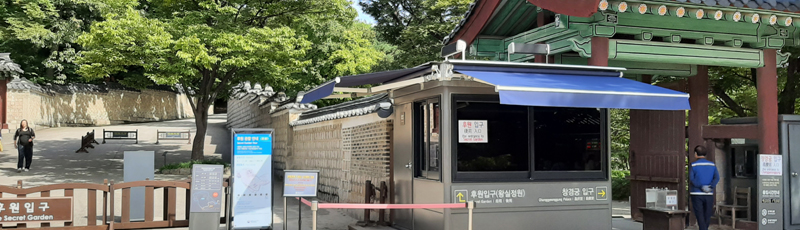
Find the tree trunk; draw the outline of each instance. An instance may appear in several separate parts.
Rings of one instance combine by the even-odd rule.
[[[208,124],[208,109],[209,105],[205,103],[198,103],[195,108],[194,111],[196,127],[197,128],[192,148],[191,160],[204,160],[204,151],[205,137],[207,132]]]
[[[800,84],[800,76],[796,74],[800,60],[796,59],[791,59],[793,60],[789,60],[787,74],[787,79],[783,91],[780,92],[779,97],[778,109],[779,114],[794,114],[795,110],[795,103],[798,96],[798,87]]]

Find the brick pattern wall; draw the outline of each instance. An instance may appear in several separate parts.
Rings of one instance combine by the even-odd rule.
[[[364,193],[366,180],[370,180],[376,188],[380,188],[381,181],[385,183],[389,186],[390,172],[391,136],[393,125],[391,120],[384,120],[342,129],[342,143],[344,167],[345,176],[340,191],[341,202],[346,203],[363,203],[365,199]],[[360,219],[363,219],[363,211],[351,211],[350,214]],[[379,203],[379,193],[375,193],[371,203]],[[377,220],[378,213],[374,212],[371,216],[373,220]]]
[[[342,143],[342,137],[341,124],[333,124],[314,128],[294,131],[293,136],[293,150],[288,167],[291,169],[310,170],[319,170],[319,199],[328,202],[340,202],[339,193],[343,176]]]
[[[253,128],[260,127],[259,124],[261,122],[260,109],[258,105],[261,101],[256,94],[248,94],[241,99],[230,99],[227,106],[228,112],[228,128]]]
[[[274,117],[271,118],[273,122],[271,128],[275,129],[275,135],[273,141],[273,161],[274,171],[279,173],[286,169],[287,169],[286,164],[292,148],[290,139],[292,130],[289,124],[289,114],[290,113],[286,112],[282,114],[278,114]]]
[[[129,91],[112,89],[107,92],[79,92],[68,94],[55,93],[49,94],[27,89],[8,89],[7,122],[13,127],[23,119],[27,119],[32,126],[44,126],[53,127],[75,125],[105,125],[121,123],[131,121],[153,121],[188,118],[194,116],[187,95],[173,92],[156,90]]]

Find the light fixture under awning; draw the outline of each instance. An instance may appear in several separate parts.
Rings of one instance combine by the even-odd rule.
[[[631,109],[654,110],[689,110],[689,95],[684,93],[619,77],[588,75],[573,75],[569,74],[504,72],[464,70],[457,70],[461,73],[496,86],[496,90],[499,92],[501,104],[523,105],[531,106],[568,107],[599,108]]]

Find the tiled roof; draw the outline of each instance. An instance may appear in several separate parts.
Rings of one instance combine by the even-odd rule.
[[[755,9],[774,10],[783,11],[796,12],[800,11],[800,0],[655,0],[660,1],[670,2],[668,1],[682,2],[700,4],[704,4],[710,6],[731,6],[739,8],[750,8]]]
[[[302,113],[298,120],[291,123],[292,126],[305,125],[329,120],[340,119],[350,117],[366,115],[378,111],[380,102],[390,102],[389,94],[381,93],[367,97],[335,105],[325,107]]]
[[[20,67],[20,66],[12,61],[9,53],[0,53],[0,75],[12,75],[24,73],[24,72]]]
[[[718,7],[726,7],[745,8],[763,10],[771,10],[795,13],[800,13],[800,0],[652,0],[650,1],[665,2],[676,2],[702,5]],[[475,0],[470,6],[464,17],[461,21],[452,31],[449,35],[444,38],[443,43],[446,44],[450,43],[462,27],[468,22],[469,18],[474,12],[475,6],[482,0]],[[564,1],[562,0],[552,0],[555,1]]]

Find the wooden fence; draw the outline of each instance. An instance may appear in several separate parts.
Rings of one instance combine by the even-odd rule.
[[[51,192],[63,190],[63,197],[74,197],[74,190],[87,190],[86,201],[81,203],[73,202],[73,210],[79,206],[86,205],[86,216],[87,224],[83,226],[74,226],[73,223],[79,218],[85,218],[73,215],[71,222],[41,222],[41,228],[51,228],[83,230],[143,229],[148,228],[189,227],[189,220],[191,180],[177,181],[138,181],[115,184],[106,180],[103,184],[83,183],[71,183],[48,185],[29,188],[22,188],[22,181],[19,181],[16,187],[0,186],[0,198],[25,198],[29,196],[34,196],[38,193],[40,197],[51,197]],[[130,207],[131,203],[131,188],[145,187],[145,213],[143,221],[131,221]],[[163,211],[163,220],[155,220],[156,189],[163,189],[162,207]],[[184,220],[177,220],[178,202],[178,188],[185,189],[185,204],[182,208],[185,214]],[[97,204],[98,195],[102,195],[101,223],[97,222],[98,214]],[[121,200],[117,202],[115,196],[116,190],[121,190]],[[15,228],[31,228],[26,224],[18,223]],[[121,213],[117,214],[115,209],[118,202],[121,206]],[[222,185],[227,188],[228,184],[227,179]],[[51,225],[63,225],[63,227],[51,227]],[[223,194],[228,195],[227,190],[223,189]],[[3,193],[14,195],[3,197]],[[3,226],[0,223],[0,227],[5,228],[14,226]],[[118,214],[121,220],[115,220]]]

